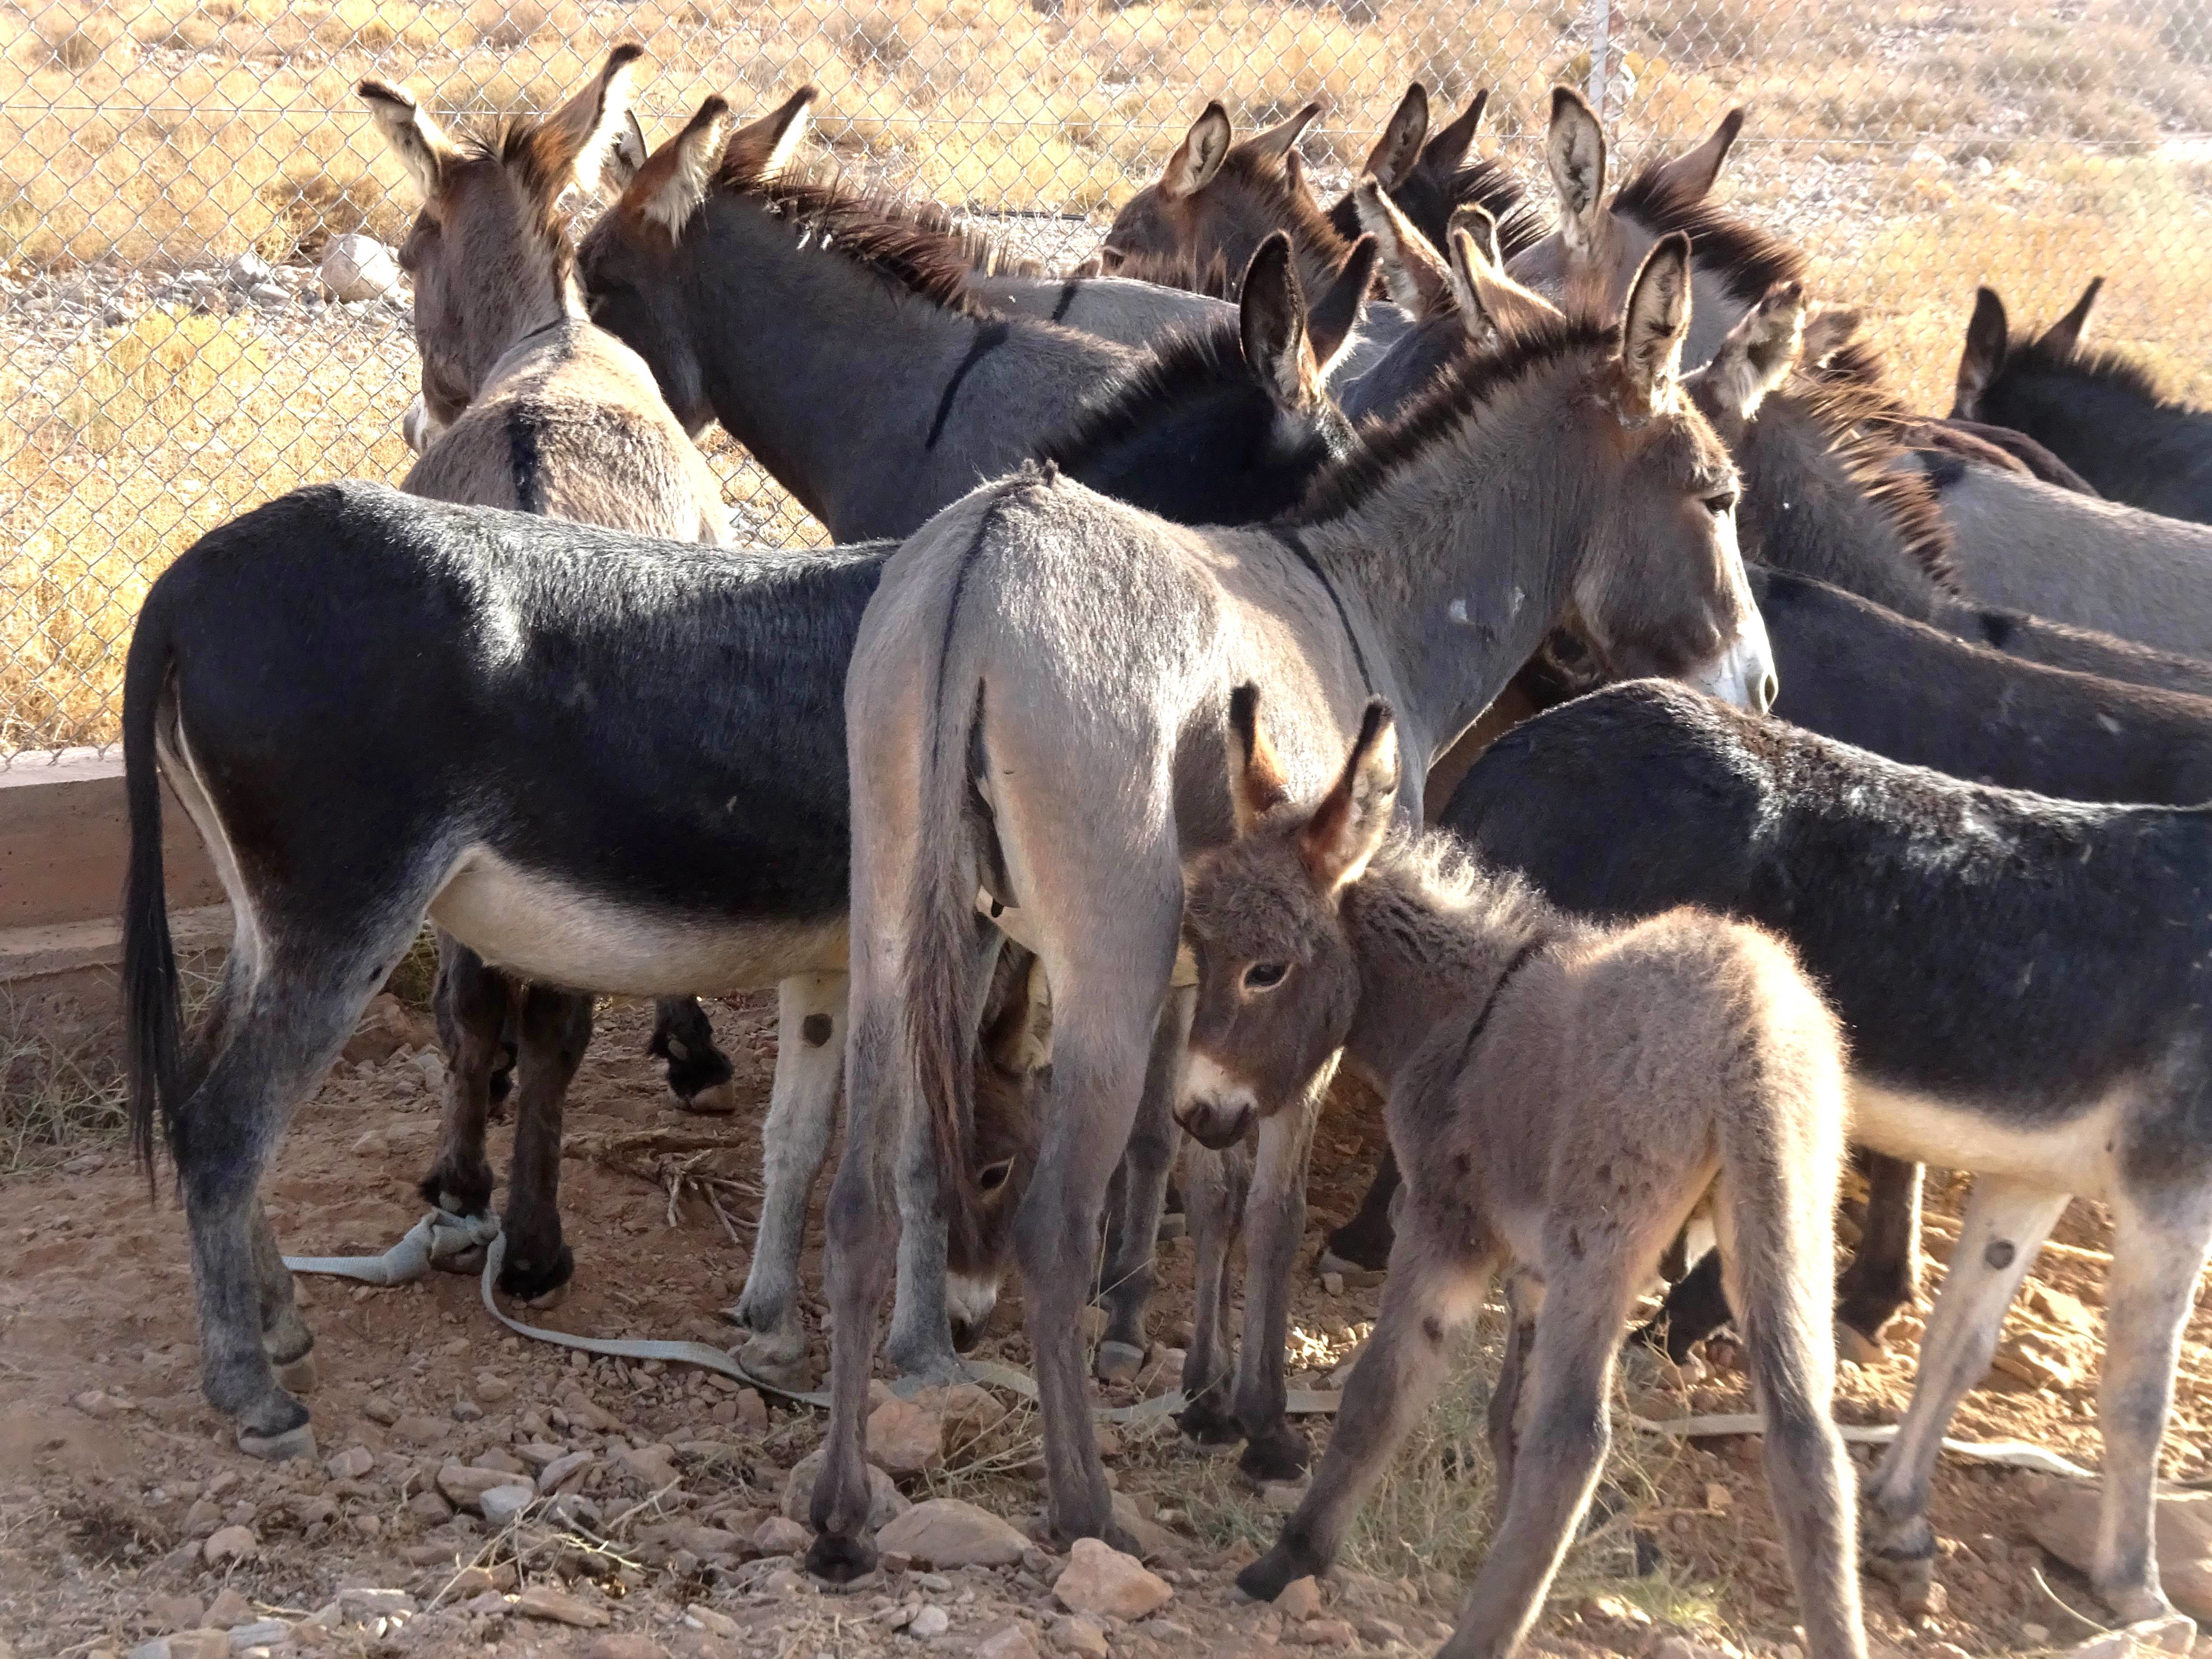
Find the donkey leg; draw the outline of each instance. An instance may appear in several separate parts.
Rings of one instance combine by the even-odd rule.
[[[491,1104],[491,1079],[504,1054],[510,1011],[519,988],[514,981],[439,929],[438,1024],[449,1064],[440,1147],[419,1189],[425,1202],[459,1216],[480,1216],[489,1212],[495,1179],[486,1152],[486,1127]]]
[[[1185,1200],[1195,1257],[1196,1273],[1192,1340],[1186,1352],[1182,1384],[1188,1402],[1175,1419],[1182,1432],[1200,1444],[1229,1444],[1243,1437],[1230,1407],[1234,1368],[1227,1334],[1226,1313],[1229,1257],[1238,1236],[1251,1182],[1251,1156],[1242,1146],[1215,1152],[1188,1139],[1184,1157]]]
[[[2125,1190],[2116,1201],[2117,1234],[2107,1287],[2106,1340],[2100,1381],[2100,1422],[2105,1452],[2099,1535],[2090,1577],[2100,1595],[2124,1624],[2159,1617],[2172,1610],[2161,1588],[2153,1538],[2157,1453],[2170,1409],[2180,1340],[2212,1234],[2212,1199],[2199,1186],[2176,1182],[2171,1187]]]
[[[1238,1588],[1256,1600],[1273,1601],[1292,1580],[1326,1571],[1332,1565],[1358,1508],[1377,1482],[1407,1432],[1430,1405],[1448,1375],[1450,1334],[1479,1311],[1502,1254],[1487,1237],[1468,1238],[1463,1224],[1450,1231],[1413,1221],[1394,1249],[1376,1325],[1347,1382],[1332,1435],[1310,1489],[1268,1553],[1238,1573]]]
[[[1180,1084],[1194,991],[1172,992],[1157,1030],[1146,1073],[1144,1096],[1109,1197],[1109,1237],[1098,1298],[1108,1316],[1096,1359],[1096,1372],[1103,1382],[1132,1382],[1141,1367],[1147,1345],[1146,1316],[1154,1288],[1158,1239],[1177,1133],[1171,1112]]]
[[[1243,1474],[1259,1482],[1296,1480],[1306,1470],[1310,1451],[1304,1435],[1287,1419],[1286,1354],[1292,1277],[1304,1230],[1308,1167],[1315,1127],[1334,1073],[1334,1066],[1325,1066],[1304,1096],[1261,1124],[1253,1184],[1246,1211],[1245,1312],[1233,1410],[1249,1443],[1238,1463]]]
[[[1921,1166],[1875,1153],[1867,1158],[1869,1194],[1865,1225],[1851,1264],[1842,1275],[1837,1286],[1838,1335],[1860,1357],[1870,1358],[1881,1352],[1881,1333],[1888,1321],[1916,1296],[1920,1279]]]
[[[1708,1250],[1690,1270],[1670,1285],[1655,1317],[1632,1332],[1631,1340],[1662,1351],[1669,1360],[1680,1366],[1687,1363],[1696,1345],[1727,1324],[1733,1316],[1726,1296],[1723,1261],[1718,1250]]]
[[[1335,1270],[1348,1267],[1370,1271],[1382,1269],[1389,1261],[1395,1234],[1390,1207],[1401,1187],[1401,1176],[1394,1152],[1387,1146],[1358,1212],[1351,1219],[1328,1235],[1322,1265],[1325,1269]]]
[[[738,1353],[740,1364],[776,1386],[805,1390],[815,1382],[799,1314],[799,1265],[811,1194],[832,1140],[838,1085],[845,1061],[848,981],[846,974],[793,975],[779,984],[776,1066],[763,1141],[764,1198],[746,1283],[729,1316],[752,1334]]]
[[[297,1310],[292,1275],[284,1266],[280,1248],[264,1207],[256,1196],[251,1223],[254,1268],[258,1291],[262,1343],[279,1385],[295,1395],[311,1392],[319,1381],[312,1352],[315,1337]]]
[[[1899,1585],[1899,1601],[1911,1613],[1924,1606],[1937,1545],[1924,1511],[1942,1437],[1959,1400],[1985,1376],[2007,1308],[2040,1245],[2068,1202],[2068,1195],[2027,1182],[1984,1174],[1978,1177],[1923,1342],[1912,1398],[1898,1434],[1869,1476],[1864,1492],[1862,1540],[1866,1566]]]
[[[1516,1456],[1522,1409],[1526,1399],[1525,1381],[1540,1295],[1525,1274],[1516,1273],[1507,1285],[1508,1326],[1506,1346],[1486,1410],[1486,1427],[1494,1463],[1492,1533],[1503,1521],[1510,1496]]]
[[[544,1297],[568,1282],[573,1274],[573,1254],[563,1240],[558,1204],[558,1186],[565,1095],[592,1036],[593,1000],[590,994],[534,985],[526,989],[517,1018],[518,1049],[515,1135],[507,1211],[501,1225],[508,1243],[500,1277],[500,1289],[524,1301]]]
[[[1626,1303],[1623,1287],[1595,1274],[1550,1285],[1530,1349],[1525,1426],[1519,1438],[1510,1494],[1492,1545],[1462,1605],[1453,1636],[1439,1651],[1441,1659],[1500,1659],[1515,1650],[1533,1621],[1593,1493],[1611,1442],[1605,1401]]]
[[[715,1045],[712,1027],[703,1006],[695,996],[656,999],[654,1029],[647,1052],[665,1061],[665,1079],[672,1100],[680,1109],[698,1115],[721,1115],[735,1112],[737,1106],[732,1064]]]

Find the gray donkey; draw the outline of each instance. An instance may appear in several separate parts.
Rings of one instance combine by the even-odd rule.
[[[1195,861],[1187,878],[1184,934],[1197,966],[1187,1089],[1194,1115],[1262,1117],[1288,1109],[1340,1053],[1385,1094],[1391,1139],[1407,1176],[1402,1220],[1377,1325],[1347,1384],[1334,1434],[1310,1490],[1269,1553],[1239,1574],[1240,1589],[1263,1600],[1332,1565],[1358,1506],[1447,1377],[1449,1332],[1480,1313],[1493,1275],[1507,1273],[1511,1334],[1489,1410],[1501,1518],[1443,1656],[1510,1655],[1533,1621],[1597,1481],[1609,1443],[1607,1401],[1622,1329],[1661,1255],[1690,1214],[1711,1206],[1766,1424],[1766,1473],[1814,1656],[1863,1656],[1850,1466],[1830,1415],[1835,1364],[1830,1332],[1834,1207],[1847,1120],[1841,1030],[1784,944],[1759,928],[1686,907],[1613,928],[1568,917],[1517,878],[1482,870],[1449,833],[1393,839],[1400,755],[1388,703],[1372,700],[1340,775],[1316,805],[1294,805],[1246,684],[1231,694],[1230,781],[1238,835]]]
[[[873,1565],[860,1430],[891,1237],[893,1167],[934,1139],[949,1228],[964,1233],[973,1195],[959,1167],[970,1115],[953,1067],[973,1040],[974,913],[983,896],[1007,933],[1042,957],[1054,1007],[1053,1082],[1034,1175],[1016,1224],[1045,1425],[1052,1525],[1064,1537],[1109,1532],[1109,1492],[1091,1431],[1077,1329],[1107,1187],[1147,1089],[1175,1076],[1188,998],[1173,994],[1184,856],[1228,838],[1222,727],[1232,669],[1259,673],[1298,725],[1292,777],[1317,785],[1334,766],[1367,696],[1381,690],[1401,708],[1416,754],[1439,751],[1488,703],[1553,625],[1569,619],[1612,672],[1679,674],[1759,708],[1772,697],[1770,657],[1734,542],[1735,471],[1674,378],[1688,307],[1688,245],[1676,237],[1656,250],[1620,319],[1553,323],[1458,364],[1431,396],[1318,480],[1299,511],[1255,529],[1175,527],[1042,471],[981,489],[940,514],[900,550],[864,620],[846,693],[854,821],[848,1137],[829,1210],[834,1396],[827,1459],[812,1497],[813,1571],[844,1581]],[[1265,1441],[1247,1450],[1248,1468],[1301,1467],[1305,1448],[1282,1419],[1289,1265],[1303,1226],[1304,1166],[1316,1100],[1258,1125],[1260,1186],[1275,1202],[1255,1220],[1238,1419]],[[1216,1147],[1251,1124],[1185,1123]]]
[[[422,394],[406,426],[424,453],[403,483],[410,493],[456,503],[499,507],[713,545],[728,540],[718,480],[670,412],[642,359],[585,316],[562,203],[574,191],[588,193],[631,129],[630,100],[641,47],[617,46],[592,84],[553,116],[452,138],[406,89],[369,79],[359,92],[422,196],[423,206],[398,256],[413,281]],[[518,1164],[547,1172],[541,1192],[518,1180],[509,1194],[510,1220],[520,1224],[550,1193],[558,1159],[559,1103],[592,1033],[592,998],[554,987],[525,987],[441,932],[437,1012],[453,1066],[441,1145],[422,1188],[428,1200],[461,1214],[482,1211],[494,1190],[484,1142],[486,1119],[503,1089],[509,1044],[524,1095],[517,1111]],[[706,1016],[694,999],[661,1000],[653,1048],[668,1058],[671,1095],[689,1110],[724,1113],[735,1108],[729,1064],[714,1050]],[[508,1288],[539,1297],[558,1288],[573,1267],[565,1245],[534,1260],[526,1224],[511,1229]]]

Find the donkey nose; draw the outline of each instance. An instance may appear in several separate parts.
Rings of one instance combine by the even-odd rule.
[[[1255,1111],[1249,1101],[1228,1103],[1214,1100],[1188,1101],[1176,1115],[1179,1123],[1205,1150],[1220,1152],[1237,1144],[1248,1131]]]

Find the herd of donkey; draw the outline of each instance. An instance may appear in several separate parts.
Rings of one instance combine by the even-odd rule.
[[[656,149],[629,112],[640,51],[625,46],[557,112],[452,137],[401,88],[359,88],[423,198],[405,249],[422,371],[404,488],[345,481],[293,490],[204,536],[152,586],[130,646],[124,707],[132,848],[125,896],[132,1127],[146,1159],[161,1122],[189,1217],[206,1395],[258,1456],[310,1451],[311,1350],[257,1186],[285,1124],[428,918],[441,930],[437,1018],[452,1070],[428,1200],[456,1217],[489,1215],[487,1117],[512,1105],[501,1287],[535,1300],[570,1277],[556,1201],[562,1103],[603,992],[659,998],[653,1047],[679,1104],[726,1113],[734,1091],[696,994],[779,987],[778,1048],[740,1361],[773,1383],[805,1370],[798,1273],[807,1205],[844,1100],[845,1147],[827,1205],[832,1404],[807,1565],[834,1583],[873,1567],[862,1435],[881,1299],[896,1283],[886,1358],[904,1375],[956,1376],[1010,1261],[1021,1271],[1055,1534],[1117,1539],[1086,1387],[1138,1366],[1164,1196],[1178,1159],[1200,1272],[1181,1425],[1267,1480],[1301,1475],[1308,1449],[1285,1417],[1285,1332],[1315,1117],[1341,1059],[1385,1096],[1393,1158],[1330,1249],[1389,1277],[1310,1489],[1240,1585],[1259,1597],[1330,1564],[1361,1501],[1448,1375],[1449,1340],[1504,1279],[1511,1335],[1488,1412],[1501,1497],[1496,1534],[1444,1652],[1506,1655],[1529,1629],[1601,1472],[1614,1351],[1686,1228],[1718,1242],[1639,1335],[1679,1354],[1733,1316],[1765,1419],[1766,1468],[1813,1656],[1863,1655],[1859,1557],[1924,1602],[1937,1547],[1925,1510],[1947,1418],[1985,1371],[2008,1303],[2071,1194],[2112,1215],[2095,1589],[2122,1622],[2167,1614],[2151,1543],[2157,1455],[2212,1211],[2212,419],[2163,398],[2140,365],[2081,343],[2095,294],[2033,338],[1981,292],[1947,420],[1907,412],[1852,313],[1809,310],[1801,254],[1708,199],[1741,120],[1607,193],[1605,137],[1579,96],[1555,89],[1545,148],[1555,221],[1472,147],[1483,100],[1437,133],[1414,87],[1342,202],[1317,203],[1295,145],[1314,109],[1241,142],[1211,106],[1079,275],[1024,267],[940,207],[857,191],[798,164],[812,89],[747,125],[715,97]],[[1870,1345],[1916,1289],[1922,1162],[1976,1176],[1904,1421],[1859,1493],[1830,1413],[1838,1343]],[[162,895],[162,780],[212,850],[235,936],[203,1029],[187,1041]],[[717,483],[689,437],[716,420],[836,538],[823,552],[731,548]],[[1864,1237],[1838,1285],[1833,1213],[1847,1155],[1867,1174]],[[1249,1262],[1241,1348],[1227,1334],[1226,1258],[1241,1234]],[[568,204],[605,187],[612,204],[578,234]]]

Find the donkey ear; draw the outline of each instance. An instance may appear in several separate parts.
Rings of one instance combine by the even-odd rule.
[[[1266,813],[1289,799],[1288,782],[1273,750],[1257,723],[1258,687],[1248,682],[1232,690],[1229,710],[1229,763],[1231,792],[1237,836],[1247,835]]]
[[[634,109],[626,112],[622,130],[616,134],[603,169],[603,182],[618,191],[625,191],[649,157],[649,149]]]
[[[1808,317],[1803,327],[1800,365],[1808,369],[1820,369],[1856,337],[1863,319],[1861,311],[1854,307],[1830,307]]]
[[[1375,238],[1386,287],[1393,302],[1419,319],[1440,312],[1450,290],[1449,276],[1435,249],[1396,206],[1375,177],[1365,174],[1354,185],[1352,197],[1362,230]]]
[[[1691,311],[1690,243],[1686,234],[1675,232],[1661,240],[1647,256],[1632,286],[1620,325],[1620,363],[1630,410],[1638,414],[1651,413],[1677,376]]]
[[[426,201],[437,195],[447,171],[459,159],[459,151],[412,94],[404,88],[374,79],[364,79],[356,89]]]
[[[1598,118],[1578,91],[1560,84],[1553,88],[1553,104],[1547,147],[1547,164],[1559,198],[1561,235],[1570,251],[1583,254],[1594,248],[1603,204],[1606,169],[1606,143]]]
[[[1304,298],[1292,264],[1288,233],[1277,229],[1261,243],[1244,272],[1239,303],[1241,343],[1247,367],[1279,408],[1302,408],[1311,399],[1318,377],[1307,342]]]
[[[2074,307],[2044,332],[2039,342],[2040,345],[2058,354],[2070,356],[2078,347],[2092,309],[2106,279],[2100,276],[2092,280]]]
[[[1701,372],[1719,408],[1747,421],[1753,416],[1765,397],[1784,382],[1799,362],[1802,345],[1805,306],[1802,283],[1791,281],[1775,284],[1723,339],[1711,362]]]
[[[1979,286],[1957,374],[1953,418],[1978,418],[1981,398],[1989,386],[2002,373],[2008,351],[2008,322],[2003,303],[1993,288]]]
[[[1745,111],[1738,106],[1729,111],[1713,134],[1692,150],[1660,166],[1655,172],[1671,195],[1684,202],[1701,201],[1710,191],[1744,123]]]
[[[613,48],[593,82],[542,123],[531,133],[526,152],[532,161],[530,185],[550,202],[572,184],[588,196],[598,189],[605,163],[614,149],[629,111],[638,64],[644,55],[642,46],[626,42]]]
[[[1373,175],[1387,191],[1401,184],[1420,160],[1422,147],[1427,137],[1430,118],[1426,89],[1417,81],[1409,87],[1360,168],[1363,174]]]
[[[1449,233],[1450,289],[1468,337],[1480,346],[1515,337],[1544,323],[1560,320],[1562,314],[1549,301],[1508,276],[1497,261],[1496,223],[1486,209],[1472,203],[1455,213]]]
[[[1301,198],[1319,212],[1319,204],[1311,189],[1310,179],[1303,156],[1294,148],[1282,157],[1286,182],[1293,195]]]
[[[1467,110],[1428,143],[1419,163],[1422,169],[1436,178],[1446,178],[1459,169],[1472,146],[1491,94],[1487,87],[1477,91]]]
[[[1163,196],[1171,200],[1182,200],[1195,193],[1212,179],[1225,159],[1230,148],[1231,125],[1223,106],[1218,101],[1210,103],[1168,161],[1158,185]]]
[[[726,100],[718,95],[708,98],[681,132],[652,155],[624,190],[621,207],[664,228],[672,240],[678,240],[704,201],[719,167],[729,130],[729,109]]]
[[[1324,886],[1334,891],[1358,880],[1388,834],[1395,805],[1399,781],[1399,750],[1391,707],[1378,696],[1368,703],[1359,733],[1338,780],[1297,834],[1298,850],[1310,872]]]
[[[1264,161],[1281,159],[1293,148],[1304,131],[1322,112],[1318,102],[1310,102],[1283,121],[1237,143],[1234,148],[1240,154]]]
[[[1378,257],[1378,241],[1373,235],[1362,234],[1328,289],[1307,311],[1308,338],[1319,374],[1325,378],[1346,345],[1359,320],[1372,285]]]
[[[765,184],[779,177],[796,155],[810,129],[811,107],[818,94],[816,87],[803,86],[774,112],[731,133],[723,154],[723,166],[734,176],[753,185]]]

